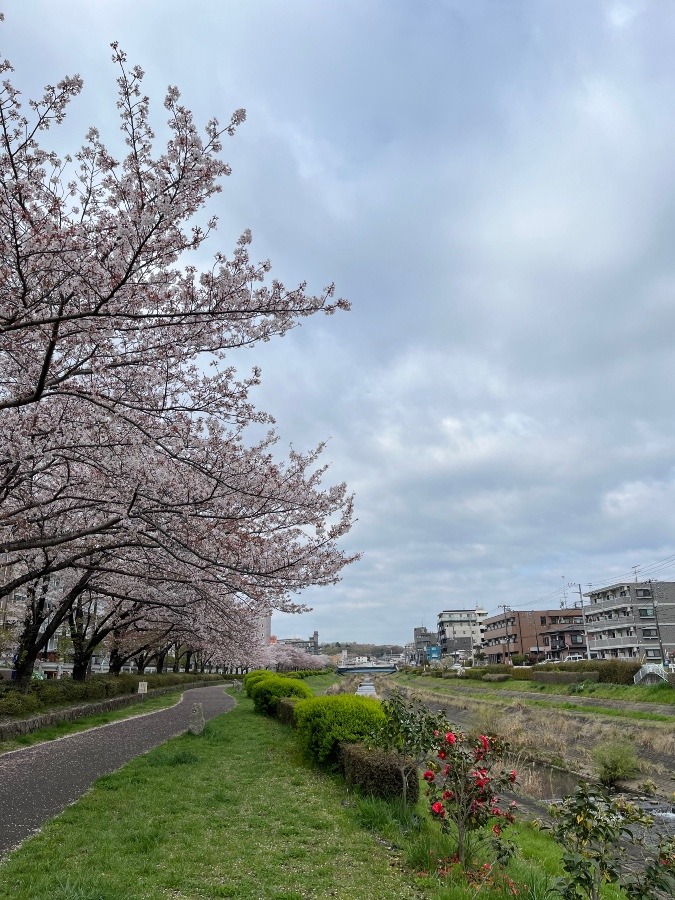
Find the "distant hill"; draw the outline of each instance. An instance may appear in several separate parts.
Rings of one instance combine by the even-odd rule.
[[[386,656],[402,654],[404,649],[401,645],[381,645],[352,642],[334,642],[321,644],[320,643],[319,652],[326,655],[332,656],[340,653],[345,649],[350,656],[366,656],[374,659],[378,659]]]

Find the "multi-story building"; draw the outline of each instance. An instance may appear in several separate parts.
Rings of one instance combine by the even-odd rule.
[[[413,657],[412,662],[418,665],[422,664],[431,660],[440,658],[440,651],[437,633],[428,630],[423,626],[414,628],[413,653]]]
[[[441,653],[441,657],[451,659],[455,662],[461,662],[473,658],[474,653],[482,649],[483,631],[483,624],[487,614],[485,610],[478,608],[458,609],[445,610],[438,614],[438,641]]]
[[[585,656],[587,652],[582,609],[567,609],[518,611],[507,608],[498,615],[487,617],[484,621],[483,649],[490,664],[510,663],[514,654],[526,657],[530,662],[545,661],[563,661],[570,657]]]
[[[603,659],[619,658],[663,662],[675,659],[675,582],[642,581],[633,583],[626,582],[614,584],[584,594],[590,601],[584,608],[589,650],[592,658]]]

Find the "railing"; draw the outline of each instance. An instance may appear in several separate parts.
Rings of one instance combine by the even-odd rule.
[[[594,638],[589,636],[588,645],[590,649],[595,650],[613,648],[630,647],[637,650],[641,642],[636,635],[612,638]]]
[[[662,664],[644,664],[634,676],[634,683],[638,684],[645,678],[650,675],[654,675],[664,681],[667,681],[667,675]]]

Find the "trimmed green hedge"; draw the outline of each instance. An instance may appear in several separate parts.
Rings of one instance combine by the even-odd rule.
[[[406,802],[412,806],[418,802],[420,789],[419,777],[415,763],[396,754],[376,749],[369,749],[361,744],[344,742],[339,745],[339,759],[347,785],[356,787],[366,795],[387,799],[401,799],[403,795],[404,775],[406,787]]]
[[[282,697],[277,700],[276,717],[281,723],[295,728],[295,707],[298,701],[298,698],[290,697]]]
[[[244,689],[246,692],[247,696],[251,697],[253,687],[261,680],[274,674],[276,674],[266,669],[258,669],[250,672],[245,675],[242,682]]]
[[[272,715],[276,714],[277,708],[277,699],[285,697],[313,698],[312,690],[300,680],[285,677],[268,673],[268,677],[262,678],[254,683],[250,689],[250,695],[257,711]]]
[[[162,675],[140,675],[122,674],[118,676],[106,675],[97,675],[86,681],[82,682],[65,679],[38,681],[31,681],[27,693],[21,693],[11,682],[0,687],[0,716],[14,717],[27,715],[54,707],[72,705],[103,700],[137,693],[139,680],[147,682],[149,690],[162,687],[187,685],[196,681],[202,682],[207,681],[222,682],[222,675],[179,674],[169,673]]]
[[[570,671],[536,671],[532,673],[532,681],[548,684],[580,684],[584,682],[598,682],[599,672],[590,670],[574,672]]]
[[[334,765],[338,763],[340,742],[357,742],[369,740],[380,726],[386,721],[379,701],[373,698],[342,694],[338,695],[316,697],[298,702],[295,708],[297,734],[301,748],[305,756],[318,763]]]

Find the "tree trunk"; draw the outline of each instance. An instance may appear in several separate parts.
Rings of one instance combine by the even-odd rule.
[[[110,655],[109,666],[109,673],[115,676],[119,676],[124,662],[124,660],[117,648],[113,648]]]
[[[182,654],[180,652],[180,646],[177,642],[174,646],[174,656],[173,673],[177,675],[180,671],[180,659]]]
[[[72,676],[73,680],[78,681],[85,681],[88,675],[93,651],[89,651],[91,652],[78,654],[75,658],[74,661]]]
[[[191,663],[193,652],[192,650],[187,650],[186,653],[185,665],[184,669],[185,673],[190,673]]]
[[[15,682],[20,692],[25,693],[28,691],[35,663],[39,654],[37,650],[28,651],[20,647],[14,667],[14,674]]]
[[[157,674],[163,674],[164,672],[165,659],[168,651],[168,648],[157,653]]]

